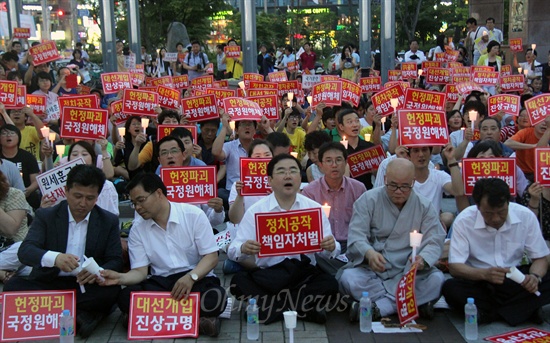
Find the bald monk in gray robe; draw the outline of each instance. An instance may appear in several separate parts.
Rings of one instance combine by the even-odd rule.
[[[439,298],[444,278],[443,273],[433,266],[442,254],[445,232],[439,220],[439,216],[429,200],[414,192],[414,165],[406,159],[398,158],[388,164],[385,180],[385,186],[376,188],[366,192],[355,202],[348,235],[348,252],[351,262],[338,273],[340,291],[359,301],[363,291],[368,291],[373,304],[373,315],[376,321],[376,315],[386,316],[396,313],[395,292],[400,279],[410,269],[412,252],[409,233],[415,230],[423,234],[421,245],[417,250],[415,262],[418,266],[415,291],[420,314],[429,319],[433,318],[433,303]],[[353,304],[349,320],[355,320],[353,312],[357,306]]]

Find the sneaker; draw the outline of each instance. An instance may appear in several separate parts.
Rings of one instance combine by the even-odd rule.
[[[221,327],[221,323],[218,317],[200,317],[199,324],[199,334],[202,335],[206,335],[212,337],[216,337],[219,335]]]
[[[419,314],[421,318],[431,320],[435,317],[434,308],[434,301],[429,301],[429,302],[422,305],[418,307]]]
[[[226,259],[223,264],[222,270],[225,275],[229,274],[233,274],[243,270],[243,268],[240,264],[229,259]]]

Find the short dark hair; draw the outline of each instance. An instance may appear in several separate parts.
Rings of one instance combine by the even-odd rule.
[[[234,42],[238,45],[237,41],[233,38],[232,38],[227,41],[227,45],[229,45],[230,42]]]
[[[475,18],[471,17],[466,20],[466,24],[472,24],[477,25],[477,20]]]
[[[307,134],[306,134],[304,142],[304,146],[306,151],[312,151],[318,148],[319,148],[326,143],[331,142],[332,140],[330,136],[327,132],[323,131],[314,131]]]
[[[235,129],[238,129],[240,125],[240,123],[243,121],[235,121]],[[255,129],[257,128],[257,122],[254,120],[249,120],[247,121],[252,121]]]
[[[501,47],[499,46],[501,46],[499,42],[493,40],[489,42],[486,49],[487,49],[487,52],[491,52],[489,51],[495,46]]]
[[[85,141],[77,141],[70,146],[67,157],[69,161],[70,159],[71,153],[75,146],[80,146],[84,148],[90,155],[92,159],[92,165],[95,166],[97,165],[97,155],[92,145],[89,143]]]
[[[293,53],[293,47],[290,45],[286,45],[285,48],[285,50],[287,50],[291,53]]]
[[[502,157],[503,153],[502,149],[499,144],[498,142],[491,140],[485,140],[481,141],[478,141],[471,149],[468,153],[467,158],[476,158],[479,154],[487,151],[490,149],[496,157]]]
[[[482,124],[486,121],[490,120],[494,120],[496,122],[499,129],[499,130],[501,129],[501,125],[500,121],[493,117],[487,117],[483,119],[479,122],[479,128],[481,128]]]
[[[169,136],[175,137],[180,139],[181,140],[184,138],[188,137],[192,140],[191,141],[195,143],[194,140],[194,138],[191,132],[191,131],[186,128],[182,127],[177,127],[173,129]]]
[[[80,42],[78,42],[74,45],[77,47],[81,47],[84,45]]]
[[[490,17],[486,19],[486,23],[490,21],[493,21],[491,22],[495,23],[495,19],[491,17]]]
[[[479,206],[483,198],[487,196],[487,202],[489,206],[493,208],[502,206],[510,201],[511,194],[510,193],[510,189],[507,183],[501,179],[497,178],[485,178],[477,180],[472,193],[472,196],[476,205]]]
[[[302,170],[301,165],[299,160],[293,156],[289,154],[280,154],[278,155],[273,157],[267,166],[267,174],[269,177],[273,177],[273,172],[276,164],[283,160],[289,159],[295,161],[300,171]]]
[[[51,75],[48,73],[43,71],[38,73],[37,72],[36,78],[37,76],[37,80],[43,79],[48,80],[51,82],[53,82]]]
[[[248,150],[248,157],[252,157],[251,156],[255,147],[259,145],[264,145],[268,147],[272,154],[273,156],[273,148],[271,144],[267,141],[262,139],[254,139],[251,143]]]
[[[193,40],[191,43],[191,45],[196,45],[194,44],[201,45],[199,41],[197,40]]]
[[[347,149],[340,143],[338,142],[331,142],[333,141],[326,143],[322,144],[320,148],[319,147],[318,157],[318,161],[322,161],[323,158],[325,153],[330,150],[337,150],[341,152],[342,152],[344,159],[347,159],[348,155]]]
[[[81,55],[79,56],[82,56],[82,53],[80,49],[75,49],[72,54],[73,58],[77,58],[75,56],[77,53]]]
[[[144,190],[149,193],[154,193],[157,189],[161,189],[162,193],[167,197],[167,190],[161,178],[157,175],[153,173],[141,173],[133,177],[129,182],[126,187],[126,191],[129,192],[137,186],[141,185]]]
[[[9,80],[14,80],[21,79],[19,72],[15,71],[11,71],[7,74],[6,79]]]
[[[328,107],[324,107],[321,119],[324,125],[326,126],[326,121],[330,119],[334,119],[335,116],[332,108]]]
[[[219,128],[220,124],[220,119],[218,118],[215,119],[207,120],[199,122],[199,126],[201,129],[205,126],[209,124],[211,124]]]
[[[13,47],[16,45],[22,45],[20,41],[13,41],[11,44],[12,48]]]
[[[529,48],[526,50],[526,53],[530,51],[532,51],[532,52],[536,57],[537,55],[537,51],[535,49]]]
[[[0,133],[3,131],[10,131],[15,132],[18,138],[18,148],[21,143],[21,140],[22,138],[20,130],[14,125],[10,124],[6,124],[1,127],[0,128]]]
[[[166,136],[159,141],[156,145],[155,148],[155,152],[156,156],[160,156],[160,146],[165,143],[168,142],[172,141],[176,141],[178,146],[182,152],[182,154],[185,150],[185,147],[183,143],[179,138],[169,135],[170,136]]]
[[[98,195],[100,194],[106,181],[106,177],[102,170],[93,165],[80,164],[73,167],[69,172],[67,176],[66,189],[69,190],[77,184],[85,187],[96,186],[98,190]]]
[[[131,142],[132,136],[131,137],[130,127],[133,120],[136,120],[141,123],[141,116],[133,115],[127,119],[124,125],[125,129],[125,133],[124,138],[127,142]]]
[[[13,61],[18,62],[19,60],[19,58],[17,52],[13,51],[7,51],[9,52],[5,52],[2,56],[2,61],[6,62]]]
[[[157,118],[158,123],[162,125],[162,123],[167,117],[176,119],[179,123],[180,120],[180,116],[179,113],[173,110],[163,109]]]
[[[176,45],[176,48],[179,46],[185,47],[184,46],[182,42],[178,42]]]
[[[416,42],[418,45],[418,40],[417,39],[413,39],[409,41],[409,45],[413,43],[414,42]]]
[[[272,147],[274,149],[278,147],[290,147],[291,143],[289,137],[285,134],[281,132],[274,132],[270,133],[266,136],[266,140]]]
[[[338,113],[338,117],[337,119],[338,123],[343,125],[343,121],[345,116],[351,114],[356,114],[357,116],[357,112],[353,109],[344,109]]]
[[[474,110],[478,112],[480,116],[486,117],[487,113],[487,107],[480,101],[467,101],[464,105],[462,114],[465,115],[471,110]]]

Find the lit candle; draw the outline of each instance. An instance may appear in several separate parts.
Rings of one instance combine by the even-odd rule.
[[[414,232],[410,232],[410,245],[413,249],[412,255],[411,259],[413,263],[414,263],[416,256],[416,250],[419,246],[420,247],[423,235],[422,234],[417,232],[417,230],[412,231]]]
[[[371,138],[371,134],[367,133],[364,135],[365,141],[370,142]]]
[[[141,125],[143,129],[144,133],[145,135],[146,133],[146,129],[149,125],[149,121],[151,121],[147,118],[141,118]]]
[[[343,140],[339,142],[347,149],[348,147],[348,139],[347,141],[346,136],[343,136]]]
[[[245,90],[245,83],[244,81],[240,81],[238,84],[241,89],[244,90]]]
[[[475,121],[476,121],[478,116],[478,112],[474,110],[472,110],[468,112],[469,116],[469,120],[471,121],[471,129],[474,130],[475,128]]]
[[[50,130],[47,126],[45,126],[40,129],[41,134],[44,139],[48,139],[49,138],[49,134]]]
[[[230,129],[231,127],[232,133],[235,129],[235,123],[234,121],[230,121],[229,123]]]
[[[322,209],[324,212],[327,218],[328,218],[330,214],[331,206],[328,205],[328,203],[325,203],[325,205],[322,205]]]
[[[49,135],[49,140],[51,143],[51,147],[53,147],[53,142],[54,142],[56,137],[56,133],[54,132],[50,132]]]
[[[523,72],[526,77],[529,73],[529,70],[528,69],[524,69]]]
[[[458,162],[459,168],[460,169],[462,169],[462,162]]]
[[[384,133],[385,131],[385,126],[386,118],[385,116],[381,118],[381,128]]]
[[[288,100],[291,101],[294,99],[294,94],[293,92],[289,92],[287,95]]]
[[[298,153],[296,152],[292,152],[290,153],[294,158],[298,158]]]
[[[531,44],[532,51],[533,50],[535,50],[537,45],[533,43],[534,44]]]
[[[122,141],[124,142],[125,131],[125,127],[121,127],[117,129],[119,130],[118,131]]]
[[[63,155],[65,151],[65,145],[56,145],[56,152],[59,157],[59,158],[63,157]]]
[[[288,108],[292,108],[292,101],[287,101],[287,106]]]
[[[310,95],[311,96],[307,96],[308,105],[309,103],[311,106],[312,102],[312,96]]]
[[[420,69],[418,71],[418,76],[421,77],[423,73],[423,71],[424,70]]]
[[[518,71],[521,75],[523,68],[522,67],[518,67]]]
[[[394,110],[395,112],[397,107],[399,103],[399,102],[398,98],[391,98],[390,100],[391,106]]]

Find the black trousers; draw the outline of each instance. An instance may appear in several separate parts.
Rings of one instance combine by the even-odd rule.
[[[540,297],[528,292],[519,284],[507,278],[505,279],[503,284],[498,285],[483,281],[474,281],[454,278],[446,281],[443,286],[442,292],[448,304],[453,308],[463,312],[468,297],[474,298],[478,311],[482,311],[490,317],[501,317],[511,325],[517,325],[527,320],[541,307],[550,303],[550,276],[547,274],[538,288],[541,295]],[[523,266],[519,268],[524,274],[528,274],[529,266]]]
[[[76,307],[77,311],[98,312],[108,314],[116,302],[120,290],[120,286],[100,286],[96,284],[85,284],[86,293],[82,293],[79,285],[76,281],[76,277],[70,276],[62,276],[47,281],[40,281],[18,277],[11,278],[4,286],[4,291],[20,291],[43,290],[76,290]]]
[[[313,311],[320,311],[330,298],[334,298],[338,293],[338,284],[336,280],[333,276],[323,273],[317,268],[302,270],[302,280],[276,293],[268,290],[257,282],[253,277],[253,273],[257,271],[242,271],[233,276],[231,283],[230,292],[238,299],[247,303],[249,298],[256,298],[259,309],[259,320],[265,324],[269,324],[283,319],[283,312],[290,309],[297,311],[299,316],[304,316]],[[277,277],[274,272],[273,277]]]
[[[220,280],[216,277],[206,277],[194,283],[191,292],[198,292],[201,294],[200,307],[200,317],[217,317],[224,311],[227,304],[227,298],[225,289],[220,284]],[[137,285],[129,286],[121,290],[118,299],[118,305],[121,311],[125,313],[129,313],[131,292],[144,291],[170,292],[179,278],[188,273],[182,272],[167,277],[157,276],[153,276]]]

